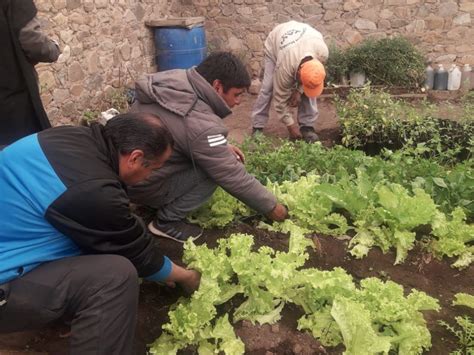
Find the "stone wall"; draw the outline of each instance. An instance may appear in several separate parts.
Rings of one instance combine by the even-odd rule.
[[[406,36],[429,57],[436,61],[446,64],[453,62],[474,64],[474,0],[323,0],[139,0],[35,0],[46,31],[60,42],[63,53],[56,64],[41,64],[37,66],[44,103],[53,124],[76,123],[86,111],[97,112],[110,107],[117,90],[133,84],[134,80],[143,73],[154,71],[154,49],[151,30],[145,27],[145,20],[161,18],[165,16],[205,16],[209,50],[231,50],[243,58],[254,76],[260,75],[263,53],[263,43],[267,34],[276,24],[293,19],[309,23],[322,32],[328,43],[333,41],[342,46],[355,44],[369,37],[378,38],[400,34]]]
[[[154,49],[152,31],[143,24],[147,17],[163,17],[167,12],[168,4],[166,0],[35,0],[45,32],[59,41],[63,53],[55,64],[39,64],[36,68],[39,75],[42,98],[50,119],[54,125],[76,123],[83,117],[85,111],[91,116],[115,103],[122,89],[133,84],[135,78],[147,72],[153,71]]]
[[[323,33],[328,43],[333,41],[340,46],[356,44],[368,37],[381,38],[400,34],[407,37],[430,58],[437,62],[448,64],[455,62],[459,64],[469,63],[474,65],[474,28],[472,24],[474,15],[474,0],[325,0],[321,1],[307,0],[174,0],[170,9],[174,13],[184,16],[206,16],[207,20],[206,25],[210,49],[228,49],[240,54],[247,62],[254,76],[259,75],[263,54],[263,43],[268,33],[275,25],[292,19],[308,23]]]

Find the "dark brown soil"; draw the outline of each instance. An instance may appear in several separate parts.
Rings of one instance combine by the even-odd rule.
[[[442,308],[440,312],[425,312],[425,317],[432,335],[432,349],[425,354],[444,355],[456,349],[457,339],[449,332],[437,323],[441,319],[452,324],[456,315],[467,314],[474,319],[474,313],[471,309],[451,306],[453,295],[459,292],[474,293],[474,267],[461,271],[449,267],[451,260],[438,261],[419,249],[410,252],[405,264],[394,266],[395,253],[382,254],[379,249],[373,249],[366,258],[359,260],[352,259],[347,253],[347,241],[328,236],[312,235],[316,250],[311,252],[306,266],[329,270],[337,266],[343,267],[357,279],[375,276],[384,279],[389,279],[402,284],[407,292],[414,287],[439,299]],[[248,322],[238,322],[235,326],[236,333],[245,342],[247,354],[342,354],[343,348],[325,348],[309,334],[296,331],[296,321],[302,315],[296,306],[289,306],[284,309],[282,320],[274,325],[255,326]],[[172,290],[147,281],[141,285],[138,322],[135,342],[137,354],[145,354],[147,345],[161,334],[161,325],[166,322],[168,309],[182,293],[178,290]],[[68,330],[59,324],[39,331],[0,335],[0,355],[25,353],[32,354],[67,354],[68,338],[60,338],[60,333]],[[198,242],[216,246],[216,240],[235,232],[253,234],[257,245],[268,245],[278,250],[288,250],[288,239],[286,235],[259,230],[250,224],[238,223],[222,230],[208,230]],[[254,97],[246,97],[242,103],[234,112],[233,117],[226,120],[229,127],[231,137],[238,142],[250,133],[250,113]],[[338,138],[338,126],[332,101],[327,100],[320,103],[321,116],[316,129],[326,145],[331,146]],[[163,252],[177,263],[182,257],[182,245],[171,241],[160,240]],[[287,137],[285,127],[274,119],[274,114],[265,130],[266,134]],[[191,354],[196,353],[189,349],[182,353]]]

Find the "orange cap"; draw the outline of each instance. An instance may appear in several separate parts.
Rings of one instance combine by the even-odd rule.
[[[324,80],[326,75],[324,66],[318,59],[312,59],[303,63],[300,68],[300,79],[303,86],[304,93],[307,97],[312,98],[320,96],[324,88]]]

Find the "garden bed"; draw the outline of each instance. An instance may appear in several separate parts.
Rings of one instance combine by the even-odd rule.
[[[379,248],[373,247],[363,259],[356,259],[348,254],[349,237],[336,237],[313,233],[308,236],[316,248],[310,251],[305,267],[313,267],[325,270],[331,270],[335,267],[341,267],[351,275],[356,283],[368,277],[376,277],[384,281],[391,280],[402,285],[406,294],[416,288],[439,300],[441,308],[439,312],[431,311],[423,312],[431,336],[432,348],[425,354],[447,354],[460,346],[456,337],[438,323],[440,319],[454,326],[454,316],[467,315],[474,319],[474,311],[466,307],[452,306],[454,295],[460,292],[473,293],[474,277],[474,269],[472,265],[460,271],[451,267],[455,259],[451,258],[436,259],[418,244],[408,255],[403,264],[393,265],[396,257],[394,249],[383,254]],[[267,355],[278,354],[342,354],[344,347],[324,347],[310,333],[296,330],[297,322],[303,311],[295,305],[289,304],[284,307],[281,320],[272,325],[254,325],[248,321],[240,321],[234,324],[235,331],[245,344],[246,353]],[[138,322],[135,343],[137,354],[145,354],[148,345],[161,335],[161,326],[168,321],[168,311],[181,295],[178,290],[171,290],[149,282],[141,284]],[[0,354],[7,354],[7,350],[56,354],[67,354],[68,339],[58,337],[68,329],[63,324],[58,324],[48,329],[36,332],[28,332],[9,335],[0,335]],[[248,217],[245,222],[236,222],[223,229],[210,229],[198,240],[197,244],[205,243],[214,248],[218,239],[234,233],[244,233],[253,235],[256,247],[265,245],[280,251],[287,251],[289,242],[287,235],[256,228],[257,219]],[[332,104],[328,99],[320,102],[321,117],[316,129],[327,146],[333,145],[339,138],[339,127]],[[231,129],[231,136],[239,142],[250,131],[249,114],[253,101],[247,97],[234,115],[227,122]],[[159,240],[164,254],[176,261],[181,259],[183,251],[181,245],[167,240]],[[286,136],[286,129],[272,117],[265,133],[282,137]],[[237,296],[230,301],[218,307],[219,315],[228,314],[233,306],[238,306],[242,299]],[[181,353],[192,354],[196,353],[195,349],[189,348]],[[146,210],[140,210],[145,219],[150,217]]]
[[[321,235],[311,235],[316,247],[304,267],[314,267],[326,270],[339,266],[343,268],[357,280],[373,276],[386,280],[391,280],[404,285],[406,292],[413,288],[423,291],[439,300],[441,307],[441,312],[425,312],[424,315],[431,333],[433,347],[425,354],[447,354],[457,348],[457,340],[454,335],[438,324],[439,319],[452,324],[455,315],[467,314],[474,318],[474,312],[464,307],[451,307],[453,295],[459,292],[472,292],[474,281],[473,267],[461,271],[451,268],[449,260],[437,261],[418,249],[410,252],[408,259],[401,265],[394,266],[395,253],[382,254],[379,249],[373,248],[367,257],[359,261],[347,255],[347,240]],[[239,322],[233,327],[246,346],[246,354],[262,355],[281,354],[342,354],[343,348],[325,348],[309,334],[296,330],[296,321],[301,315],[301,310],[294,306],[284,308],[282,319],[276,325],[254,325],[246,321]],[[145,281],[141,287],[136,343],[137,354],[146,354],[146,345],[154,341],[161,333],[161,325],[168,321],[167,315],[169,308],[179,297],[180,293]],[[21,350],[61,354],[67,354],[67,339],[61,339],[58,334],[65,329],[59,325],[50,329],[38,332],[20,333],[13,336],[7,335],[0,336],[0,347],[1,351],[12,350]],[[257,229],[252,225],[242,223],[220,230],[208,230],[196,244],[205,243],[215,247],[217,238],[234,233],[245,233],[255,235],[256,246],[267,245],[277,250],[288,250],[288,236]],[[182,257],[182,246],[174,242],[160,239],[163,252],[176,261]],[[195,353],[191,348],[182,354],[191,354]]]

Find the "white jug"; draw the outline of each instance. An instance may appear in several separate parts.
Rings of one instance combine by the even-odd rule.
[[[461,85],[461,76],[462,74],[459,68],[454,64],[452,64],[450,71],[449,69],[448,80],[448,90],[452,91],[459,90]]]
[[[365,81],[365,73],[361,72],[352,71],[351,73],[350,71],[350,85],[353,87],[360,87],[364,85]]]

